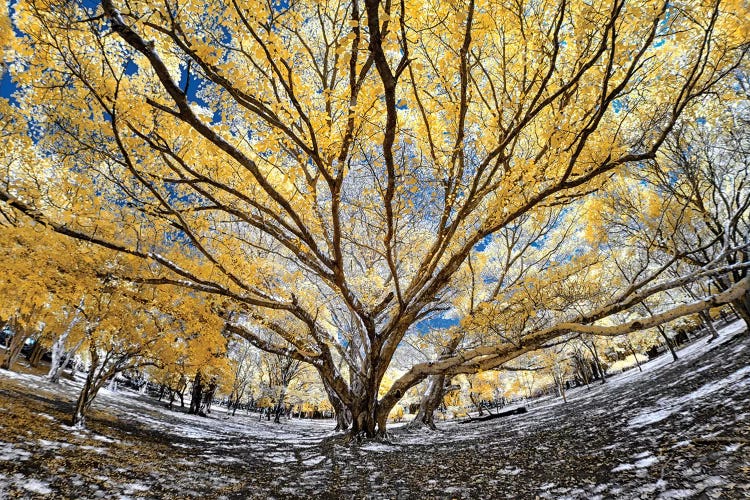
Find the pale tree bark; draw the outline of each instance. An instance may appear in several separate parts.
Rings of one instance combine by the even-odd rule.
[[[612,326],[593,325],[588,322],[565,322],[530,333],[524,337],[524,345],[520,348],[516,345],[486,346],[463,351],[460,359],[453,358],[441,361],[417,364],[408,372],[394,382],[389,391],[382,399],[381,406],[390,408],[402,396],[404,391],[432,374],[438,373],[459,374],[467,374],[494,369],[526,353],[539,349],[552,340],[568,333],[577,333],[608,337],[617,336],[658,326],[678,318],[723,305],[728,303],[750,290],[750,278],[744,278],[726,291],[692,303],[680,305],[666,311],[647,317]],[[588,318],[605,316],[599,316],[604,309],[613,312],[619,308],[608,305],[584,316]],[[628,308],[644,299],[642,291]],[[667,284],[661,284],[653,288],[664,288]]]
[[[86,424],[86,417],[89,409],[98,390],[95,385],[95,381],[99,360],[99,355],[96,349],[90,349],[90,364],[84,384],[76,402],[71,424],[73,427],[84,428]]]
[[[432,430],[437,430],[434,420],[434,413],[440,405],[443,399],[445,392],[445,384],[446,376],[443,374],[430,376],[428,380],[427,388],[421,399],[418,411],[413,421],[408,424],[408,428],[415,429],[415,428],[426,427]]]
[[[718,331],[717,331],[709,314],[708,311],[702,311],[699,315],[704,325],[708,331],[710,335],[709,342],[714,340],[719,337]]]
[[[633,345],[629,338],[628,337],[627,342],[628,346],[640,372],[643,372],[642,367],[640,362],[638,358],[638,355],[635,350]]]
[[[745,331],[746,335],[750,335],[750,293],[745,293],[744,295],[731,303],[732,307],[745,324]]]
[[[84,337],[72,348],[67,351],[63,350],[69,335],[77,323],[81,320],[81,316],[78,309],[64,331],[60,334],[52,345],[51,350],[51,356],[52,358],[50,368],[47,377],[52,383],[59,383],[60,374],[71,358],[83,343]],[[83,298],[79,306],[83,307]]]
[[[153,363],[144,360],[138,351],[132,351],[118,352],[111,350],[101,352],[92,344],[89,348],[90,364],[83,386],[77,399],[72,418],[72,425],[81,428],[85,427],[88,413],[93,402],[100,390],[118,374],[125,370],[146,366]]]
[[[83,344],[85,339],[81,338],[73,347],[63,352],[61,356],[58,351],[58,361],[55,364],[53,355],[53,362],[50,368],[48,375],[50,382],[55,383],[59,383],[60,377],[65,369],[69,364],[80,348]],[[74,370],[71,366],[71,376],[74,372]],[[62,358],[61,363],[59,359]]]

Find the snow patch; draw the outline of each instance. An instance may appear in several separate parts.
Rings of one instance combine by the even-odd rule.
[[[727,445],[725,449],[728,452],[733,452],[739,450],[742,446],[742,444],[740,443],[732,443],[734,444]]]
[[[10,443],[0,442],[0,461],[17,461],[15,460],[23,461],[27,460],[31,457],[31,453],[22,449],[15,447]]]
[[[139,483],[131,483],[124,485],[126,495],[127,494],[131,494],[141,492],[145,492],[150,490],[149,486]]]
[[[640,453],[632,458],[639,458],[633,463],[624,463],[617,466],[610,471],[612,472],[619,472],[628,471],[636,469],[642,469],[647,468],[651,466],[659,461],[659,459],[647,452],[645,453]]]
[[[395,446],[379,443],[374,442],[372,443],[368,443],[360,447],[361,450],[376,452],[388,452],[397,451],[399,448]]]
[[[295,460],[294,456],[289,453],[270,453],[263,456],[263,458],[267,461],[275,463],[285,463],[294,462]]]
[[[95,440],[107,443],[120,443],[120,441],[115,439],[110,438],[106,436],[100,435],[96,435],[92,437]]]
[[[53,450],[63,448],[68,448],[73,446],[72,444],[63,442],[46,440],[44,439],[38,439],[37,441],[42,448],[47,449]]]
[[[650,456],[645,458],[644,458],[635,462],[634,466],[639,469],[643,468],[647,468],[658,462],[660,460],[656,457],[654,456]]]
[[[706,384],[692,392],[677,398],[664,398],[658,401],[658,406],[645,409],[629,421],[628,427],[633,428],[641,427],[662,421],[674,413],[681,411],[682,407],[714,393],[736,384],[741,381],[744,382],[746,378],[750,378],[750,365],[743,368],[722,379]]]
[[[228,464],[233,463],[240,464],[245,462],[238,458],[229,456],[208,456],[207,459],[208,462],[214,464]]]
[[[517,467],[508,466],[498,472],[501,474],[510,475],[514,476],[519,474],[523,472],[523,470]]]
[[[675,408],[668,408],[656,410],[650,408],[629,421],[628,427],[633,428],[641,427],[659,422],[667,418],[678,410]]]
[[[631,470],[635,468],[633,464],[625,463],[624,463],[617,466],[610,471],[613,472],[619,472]]]
[[[82,445],[81,444],[80,449],[89,451],[100,454],[105,454],[108,450],[105,448],[88,445]]]
[[[317,457],[312,457],[307,459],[303,461],[303,464],[307,466],[312,466],[317,465],[324,461],[325,461],[326,457],[324,456],[315,456]]]
[[[658,499],[663,500],[682,499],[687,498],[691,498],[697,493],[695,490],[683,489],[669,489],[659,494]]]
[[[39,494],[44,495],[48,495],[52,493],[52,491],[49,487],[49,484],[32,478],[27,480],[26,480],[22,486],[28,491]]]

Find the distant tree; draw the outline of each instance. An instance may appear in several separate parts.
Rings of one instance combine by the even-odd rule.
[[[262,377],[265,381],[266,387],[265,393],[272,403],[272,407],[268,410],[274,414],[274,423],[280,423],[280,419],[286,408],[286,400],[290,385],[302,375],[304,367],[302,362],[283,355],[264,353],[261,359],[262,373]]]
[[[231,390],[228,402],[228,410],[232,410],[232,415],[235,415],[236,411],[247,394],[251,392],[251,388],[260,369],[261,357],[259,351],[248,342],[243,340],[230,342],[227,350],[227,354],[231,361],[232,367],[232,375]]]
[[[96,299],[85,309],[86,327],[84,347],[88,367],[85,380],[76,404],[72,421],[73,425],[83,427],[90,407],[100,390],[119,373],[155,365],[162,365],[175,357],[173,351],[182,339],[200,339],[208,345],[215,346],[221,335],[221,324],[216,320],[210,321],[205,311],[205,305],[189,297],[176,301],[173,296],[167,296],[167,302],[163,302],[150,291],[125,286],[106,289],[95,295]],[[190,321],[197,315],[207,321],[200,323]]]
[[[671,247],[662,243],[662,250],[678,257],[685,266],[699,268],[711,265],[714,259],[723,259],[732,271],[715,277],[711,283],[720,290],[726,290],[747,276],[750,259],[750,159],[750,136],[747,125],[750,113],[745,104],[729,105],[714,103],[702,110],[704,115],[694,119],[683,119],[666,140],[662,153],[649,163],[650,167],[646,179],[663,198],[685,210],[685,221],[679,226],[679,238],[675,238]],[[750,332],[750,291],[731,303]],[[709,316],[705,313],[700,314],[709,330],[714,329]]]

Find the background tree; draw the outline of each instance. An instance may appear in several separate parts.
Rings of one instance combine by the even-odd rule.
[[[41,341],[43,331],[52,338],[70,326],[66,316],[94,277],[94,273],[90,266],[93,261],[87,253],[87,245],[65,238],[37,224],[15,226],[0,222],[0,295],[4,298],[0,303],[0,318],[8,318],[6,328],[13,333],[1,365],[4,369],[10,369],[27,340]]]
[[[268,411],[274,413],[274,423],[280,423],[280,419],[286,410],[286,406],[287,394],[291,384],[301,376],[303,371],[304,367],[302,362],[283,355],[264,353],[261,362],[263,369],[263,375],[266,385],[266,395],[271,401],[271,406]]]
[[[183,296],[181,300],[175,300],[176,295],[166,295],[166,301],[162,301],[152,290],[141,290],[137,287],[129,286],[114,287],[108,284],[105,289],[94,295],[97,299],[86,309],[86,340],[84,346],[87,356],[88,367],[85,380],[77,401],[72,421],[74,426],[85,427],[86,416],[100,389],[118,374],[130,370],[138,370],[151,365],[159,365],[173,358],[173,350],[184,339],[194,339],[201,336],[201,341],[210,346],[220,345],[221,333],[221,324],[201,303],[188,296]],[[193,321],[196,316],[204,321]]]
[[[256,383],[255,378],[260,370],[261,357],[258,350],[253,347],[249,342],[242,340],[230,342],[227,350],[227,354],[232,362],[232,375],[231,390],[228,401],[228,410],[232,411],[233,416],[245,397],[249,393],[252,399],[252,384]]]
[[[720,253],[729,266],[740,264],[729,273],[716,277],[711,283],[722,291],[747,276],[747,268],[740,265],[749,261],[748,251],[750,228],[750,138],[746,127],[748,110],[745,103],[724,105],[711,101],[698,118],[682,120],[666,142],[662,153],[650,165],[647,178],[659,195],[673,204],[684,207],[686,219],[680,226],[679,238],[673,246],[662,245],[665,252],[680,256],[682,263],[690,267],[701,267],[710,263]],[[732,303],[732,307],[750,328],[750,295],[746,294]],[[713,328],[710,319],[703,315],[704,320],[709,328]]]

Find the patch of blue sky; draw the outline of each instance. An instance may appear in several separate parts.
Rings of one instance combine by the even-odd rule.
[[[475,245],[474,249],[479,252],[483,252],[487,247],[493,240],[493,235],[488,235],[483,238]]]
[[[11,104],[16,105],[18,104],[14,94],[18,89],[18,87],[11,77],[9,71],[3,71],[0,77],[0,97],[5,98],[9,100]]]
[[[131,76],[137,73],[139,68],[137,64],[131,59],[128,59],[128,60],[125,65],[124,70],[124,74],[127,76]]]
[[[433,318],[427,319],[419,322],[414,326],[419,335],[424,335],[434,330],[442,330],[450,328],[459,324],[459,319],[455,318],[446,318],[442,316],[438,316]]]

